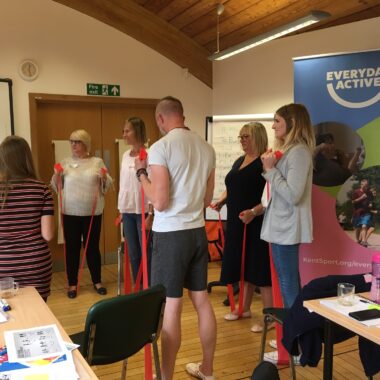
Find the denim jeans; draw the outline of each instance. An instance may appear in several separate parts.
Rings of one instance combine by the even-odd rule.
[[[122,213],[123,221],[123,230],[125,239],[126,239],[131,266],[133,277],[134,283],[136,280],[140,265],[142,257],[142,248],[141,225],[141,214],[127,213]],[[148,274],[149,283],[150,281],[150,269],[152,246],[152,235],[147,242]],[[152,231],[148,234],[151,235]]]
[[[282,296],[285,308],[290,308],[292,305],[300,290],[299,267],[299,244],[291,245],[282,245],[271,243],[273,261],[277,273]]]

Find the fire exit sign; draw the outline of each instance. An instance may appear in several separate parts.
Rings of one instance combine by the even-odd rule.
[[[108,84],[103,84],[87,83],[87,95],[104,96],[120,96],[120,85]]]

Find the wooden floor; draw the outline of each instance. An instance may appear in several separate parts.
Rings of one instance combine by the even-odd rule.
[[[249,379],[253,369],[258,364],[258,359],[261,335],[250,332],[251,325],[260,318],[261,306],[259,296],[255,295],[252,311],[255,313],[253,318],[230,322],[224,321],[223,316],[229,310],[222,303],[226,295],[225,287],[215,287],[210,296],[216,313],[218,331],[214,370],[217,380]],[[79,295],[73,300],[66,298],[65,280],[62,272],[53,274],[52,293],[48,300],[49,306],[69,334],[82,330],[88,308],[95,302],[103,298],[93,290],[87,270],[84,274]],[[174,380],[193,379],[185,371],[185,363],[200,361],[200,346],[196,331],[197,321],[193,310],[187,297],[185,297],[182,321],[182,345],[177,358]],[[334,379],[366,379],[359,357],[357,347],[357,337],[334,346]],[[117,265],[107,265],[102,268],[103,283],[108,289],[108,296],[116,296],[117,288]],[[129,359],[127,377],[129,379],[144,380],[143,371],[144,365],[142,352]],[[95,366],[94,371],[100,379],[120,379],[121,362],[111,365]],[[317,368],[296,366],[298,380],[311,380],[322,379],[323,359]],[[209,267],[209,281],[218,279],[220,271],[220,263],[211,263]],[[280,379],[290,379],[290,371],[288,367],[280,367]],[[274,329],[269,332],[269,338],[274,338]],[[379,374],[373,378],[380,380]]]

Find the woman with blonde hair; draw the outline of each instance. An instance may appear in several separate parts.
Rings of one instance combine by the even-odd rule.
[[[262,164],[260,157],[267,149],[268,143],[267,134],[265,128],[261,123],[251,122],[242,127],[239,134],[239,139],[244,155],[237,159],[225,179],[226,189],[216,202],[210,206],[219,211],[223,205],[227,204],[227,222],[226,237],[222,264],[221,281],[226,284],[232,284],[238,282],[241,276],[241,268],[244,225],[246,225],[246,254],[245,259],[243,312],[240,317],[237,310],[225,315],[226,321],[235,321],[241,317],[246,318],[251,316],[250,308],[255,287],[259,285],[264,308],[272,306],[272,295],[268,243],[260,239],[260,233],[263,219],[262,212],[261,198],[265,183],[262,173]],[[263,327],[259,324],[255,324],[252,328],[252,332],[261,332]]]
[[[46,185],[37,178],[29,145],[23,138],[16,136],[9,136],[4,139],[0,146],[0,277],[13,277],[20,286],[34,286],[45,301],[50,294],[50,287],[52,272],[52,265],[51,256],[47,242],[53,238],[54,232],[54,207],[51,193]]]
[[[261,237],[271,243],[274,263],[278,274],[281,291],[285,307],[291,307],[300,289],[298,263],[299,243],[310,243],[312,239],[311,193],[313,168],[312,153],[315,146],[315,137],[308,111],[302,104],[289,104],[278,109],[275,114],[273,127],[276,140],[276,148],[282,152],[283,156],[278,160],[273,152],[268,152],[262,155],[263,166],[265,171],[263,175],[270,185],[270,200],[265,213]]]
[[[311,201],[313,166],[312,154],[315,147],[315,137],[309,114],[305,106],[301,104],[292,103],[281,107],[275,112],[273,128],[275,135],[275,148],[282,152],[282,156],[277,159],[274,152],[270,151],[261,155],[264,171],[263,175],[269,185],[270,191],[270,199],[265,212],[261,234],[261,238],[271,244],[273,261],[278,277],[282,297],[285,309],[291,307],[300,290],[299,261],[299,247],[301,243],[310,243],[312,239],[312,220]],[[278,358],[278,351],[265,353],[264,359],[276,363]]]
[[[62,190],[64,235],[66,246],[66,266],[69,286],[67,294],[69,298],[75,298],[77,294],[78,275],[81,245],[86,246],[88,238],[86,257],[94,288],[98,294],[105,295],[108,291],[101,283],[101,258],[99,246],[102,216],[104,205],[104,195],[112,184],[112,179],[108,174],[102,159],[90,155],[91,145],[91,137],[86,131],[80,129],[72,132],[69,140],[73,156],[64,159],[61,163],[62,171],[55,168],[51,183],[54,190],[58,191],[59,184],[62,184]]]

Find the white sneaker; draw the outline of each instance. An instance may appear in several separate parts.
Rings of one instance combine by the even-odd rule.
[[[264,353],[264,357],[263,360],[266,361],[270,362],[276,365],[278,361],[278,351],[270,351],[272,352],[268,352]]]
[[[270,340],[269,341],[269,346],[274,349],[277,350],[277,341],[276,339],[272,339]]]
[[[267,361],[277,365],[278,361],[278,351],[274,351],[270,352],[264,353],[264,361]],[[296,356],[293,356],[294,365],[300,365],[300,355]]]
[[[213,375],[209,375],[209,376],[203,374],[200,370],[201,363],[188,363],[186,366],[186,371],[191,375],[199,379],[204,380],[215,380],[215,378]]]

